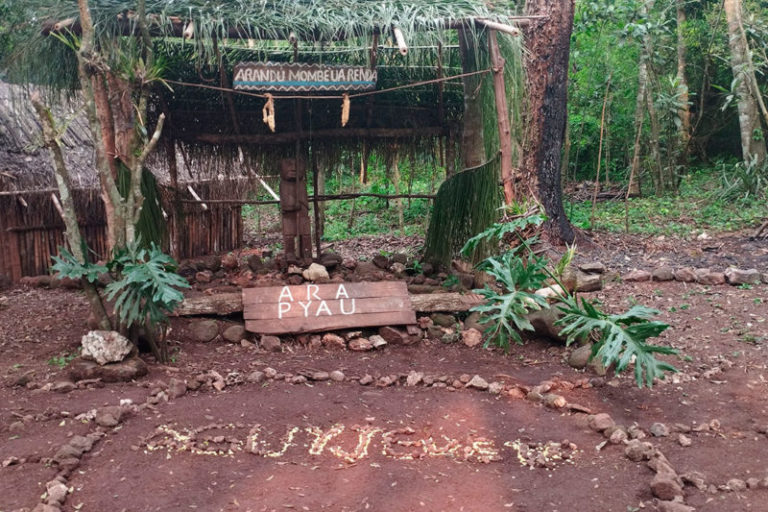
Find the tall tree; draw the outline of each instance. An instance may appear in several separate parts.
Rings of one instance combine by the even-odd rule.
[[[691,134],[691,123],[689,90],[688,81],[686,76],[687,52],[685,37],[685,25],[686,21],[685,4],[685,0],[676,0],[677,36],[677,68],[676,81],[679,93],[680,107],[678,111],[678,115],[680,123],[678,128],[680,139],[680,147],[679,162],[683,165],[687,164],[687,158],[689,151],[689,142]]]
[[[756,83],[747,41],[743,31],[742,12],[742,0],[724,0],[724,6],[727,22],[731,66],[734,78],[743,158],[747,163],[754,159],[757,164],[762,164],[766,158],[766,148],[765,133],[762,127],[759,114],[757,96],[761,93],[752,85]]]
[[[564,210],[561,183],[561,156],[567,123],[567,91],[570,42],[574,15],[574,0],[526,0],[525,13],[531,16],[544,16],[526,27],[525,38],[528,55],[526,62],[527,79],[529,131],[523,151],[522,165],[523,169],[522,181],[529,194],[541,202],[549,219],[548,224],[550,238],[556,242],[572,242],[576,236]]]

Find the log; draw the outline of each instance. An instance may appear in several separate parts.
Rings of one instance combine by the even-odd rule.
[[[243,312],[242,292],[235,293],[226,293],[186,298],[176,309],[172,315],[176,316],[217,315],[223,316]],[[419,313],[444,312],[466,312],[471,308],[483,303],[482,297],[474,294],[447,293],[423,294],[409,294],[413,310]]]

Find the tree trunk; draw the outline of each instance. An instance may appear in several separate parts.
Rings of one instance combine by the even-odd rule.
[[[484,142],[484,135],[483,110],[481,100],[481,82],[482,78],[478,75],[463,77],[464,105],[462,139],[461,149],[462,162],[465,169],[477,167],[485,163],[486,158]],[[478,49],[473,35],[462,29],[458,29],[460,50],[463,72],[468,73],[478,70],[477,56]]]
[[[686,56],[687,51],[686,47],[684,30],[686,21],[686,16],[684,8],[685,0],[676,0],[677,20],[677,72],[676,79],[681,105],[678,111],[678,116],[680,120],[680,124],[678,128],[680,140],[679,143],[680,151],[678,157],[678,165],[687,166],[691,133],[691,122],[689,88],[685,72],[687,59]]]
[[[636,98],[634,117],[634,126],[635,140],[631,162],[630,175],[627,194],[627,198],[631,195],[637,195],[640,191],[639,181],[640,177],[639,171],[641,155],[641,141],[645,111],[645,100],[647,89],[648,78],[647,69],[647,55],[645,49],[645,45],[642,45],[638,66],[638,88]]]
[[[70,177],[56,134],[53,118],[49,109],[44,106],[37,94],[33,94],[31,101],[40,119],[42,127],[44,144],[49,150],[53,164],[55,177],[62,205],[62,214],[65,225],[65,234],[72,254],[76,260],[82,263],[86,262],[86,255],[83,251],[83,241],[78,222],[75,206],[70,191]],[[103,302],[94,284],[83,278],[81,282],[85,295],[97,320],[99,329],[104,330],[112,330],[112,326],[108,315],[105,310]]]
[[[525,32],[526,44],[529,54],[526,63],[530,132],[523,151],[523,185],[527,187],[530,194],[541,202],[549,219],[548,223],[549,233],[554,242],[573,242],[575,234],[563,208],[561,181],[561,152],[567,124],[567,80],[570,40],[573,24],[574,0],[526,0],[525,14],[534,16],[543,15],[548,17],[527,26]]]
[[[735,85],[743,158],[747,164],[753,160],[759,165],[766,160],[766,146],[764,133],[761,126],[756,98],[751,94],[750,87],[752,79],[749,75],[751,59],[748,52],[747,42],[741,30],[742,4],[741,0],[724,0],[724,6],[728,28],[731,67],[735,81]]]

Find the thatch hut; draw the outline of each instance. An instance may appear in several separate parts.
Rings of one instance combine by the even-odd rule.
[[[240,186],[230,195],[203,189],[185,198],[181,175],[199,182],[212,175],[258,182],[261,176],[286,174],[285,162],[293,159],[299,182],[313,181],[315,212],[320,202],[334,198],[319,196],[319,178],[345,154],[360,154],[364,172],[371,153],[389,157],[394,149],[436,157],[449,177],[456,173],[460,180],[445,189],[443,202],[439,198],[430,237],[433,252],[452,253],[458,244],[492,220],[501,201],[499,181],[510,182],[521,85],[521,45],[513,25],[526,22],[509,11],[479,0],[394,2],[339,0],[279,0],[258,2],[146,2],[146,16],[155,56],[164,64],[148,108],[152,119],[164,113],[167,123],[150,166],[169,187],[166,208],[172,226],[188,223],[177,213],[220,204],[232,207],[247,201]],[[76,3],[27,0],[24,8],[36,14],[25,26],[34,28],[10,75],[13,80],[73,92],[78,86],[75,55],[61,40],[76,41],[80,28]],[[99,45],[112,49],[113,67],[138,34],[134,1],[90,0]],[[185,239],[177,229],[170,245],[178,247]],[[307,226],[295,226],[292,234],[307,233]],[[249,66],[256,72],[237,73]]]

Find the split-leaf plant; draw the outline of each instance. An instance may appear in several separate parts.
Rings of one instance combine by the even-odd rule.
[[[142,329],[155,357],[159,362],[167,362],[169,358],[166,338],[168,330],[168,316],[183,299],[183,295],[179,289],[189,287],[187,281],[176,273],[176,262],[169,256],[165,254],[152,242],[148,248],[143,247],[140,239],[115,252],[113,259],[104,266],[88,262],[82,263],[65,248],[59,248],[59,256],[54,256],[53,272],[57,272],[59,278],[86,279],[93,284],[103,274],[110,273],[113,279],[106,287],[106,300],[114,300],[114,310],[117,316],[120,330],[125,334],[134,335]],[[136,336],[131,336],[135,341]]]
[[[183,295],[178,288],[189,288],[187,281],[176,273],[176,263],[169,255],[165,254],[152,242],[148,249],[141,246],[142,241],[138,240],[115,252],[114,258],[106,265],[119,278],[106,286],[107,300],[115,300],[114,308],[122,325],[128,330],[135,326],[142,327],[153,353],[160,362],[167,362],[169,357],[166,338],[169,324],[167,315],[171,313],[175,307],[183,301]]]
[[[471,309],[484,315],[486,346],[492,343],[508,351],[511,339],[519,344],[523,342],[519,332],[535,330],[527,316],[532,312],[551,307],[547,300],[534,293],[550,279],[564,288],[557,277],[575,253],[571,247],[553,270],[548,269],[546,260],[534,254],[532,248],[533,238],[525,239],[519,233],[530,225],[540,225],[543,219],[536,216],[517,219],[509,226],[496,224],[468,241],[462,252],[485,240],[499,241],[505,234],[512,233],[519,238],[519,246],[487,259],[477,267],[493,277],[497,284],[473,291],[486,298],[486,303]],[[560,334],[567,337],[566,346],[577,340],[596,339],[590,358],[598,357],[607,368],[614,365],[616,374],[624,371],[634,362],[636,385],[652,387],[655,378],[663,379],[666,372],[677,372],[675,367],[656,358],[655,354],[677,355],[675,348],[649,344],[647,339],[658,336],[670,325],[649,319],[659,311],[637,305],[623,314],[607,314],[599,309],[597,301],[579,300],[564,290],[557,308],[564,314],[555,324],[562,326]]]

